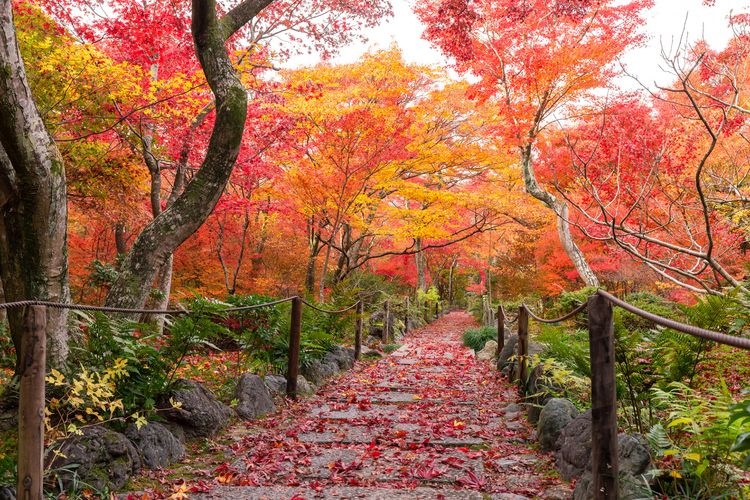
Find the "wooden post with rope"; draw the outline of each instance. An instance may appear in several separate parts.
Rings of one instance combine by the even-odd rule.
[[[287,377],[287,396],[292,399],[296,399],[297,395],[297,380],[299,373],[299,362],[301,334],[301,323],[302,301],[301,297],[294,297],[292,301],[289,346]]]
[[[24,331],[20,354],[20,391],[19,404],[17,481],[17,498],[25,500],[41,500],[43,496],[43,472],[45,387],[46,339],[46,306],[32,305],[25,308],[23,321]]]

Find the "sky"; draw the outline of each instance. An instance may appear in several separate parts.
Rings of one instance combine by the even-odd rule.
[[[750,11],[750,0],[716,0],[714,6],[706,8],[701,0],[655,0],[655,6],[646,13],[647,20],[644,30],[649,39],[646,45],[625,54],[622,60],[628,71],[638,79],[622,78],[619,85],[627,89],[637,89],[642,84],[652,88],[655,83],[666,85],[670,83],[669,75],[659,69],[662,44],[668,50],[673,40],[679,39],[684,24],[689,41],[694,41],[704,36],[712,48],[721,48],[726,44],[731,34],[728,25],[728,16],[732,9],[735,13]],[[410,8],[416,0],[392,0],[394,17],[385,21],[379,26],[367,32],[368,43],[351,45],[343,48],[333,62],[338,63],[352,62],[368,51],[388,48],[393,42],[401,48],[406,62],[444,66],[448,64],[446,58],[428,42],[421,38],[423,27]],[[293,58],[285,66],[308,65],[315,62],[307,56],[303,58]]]

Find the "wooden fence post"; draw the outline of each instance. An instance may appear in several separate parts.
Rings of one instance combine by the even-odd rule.
[[[289,346],[287,378],[287,396],[292,399],[296,399],[297,395],[297,380],[299,373],[299,360],[300,350],[302,299],[299,296],[292,299]]]
[[[619,494],[618,487],[618,473],[619,469],[618,458],[615,364],[614,335],[612,307],[607,299],[595,293],[588,300],[588,312],[592,391],[592,470],[595,499],[617,499]]]
[[[355,337],[354,354],[355,360],[359,360],[361,355],[362,333],[363,328],[364,310],[364,303],[361,298],[357,307],[357,317],[356,322]]]
[[[502,306],[499,305],[497,311],[497,317],[498,321],[497,325],[497,342],[498,346],[497,349],[498,357],[500,352],[504,347],[505,335],[505,319],[503,311]]]
[[[527,381],[528,361],[528,328],[529,322],[528,313],[524,305],[519,307],[518,326],[518,365],[519,389],[524,396],[526,391],[525,386]]]
[[[408,333],[409,327],[409,312],[410,300],[408,296],[407,296],[405,300],[404,322],[404,334]]]
[[[46,339],[46,306],[33,305],[26,307],[24,314],[24,329],[20,357],[20,393],[19,402],[17,482],[17,498],[27,500],[41,500],[43,496],[43,467],[45,388]]]

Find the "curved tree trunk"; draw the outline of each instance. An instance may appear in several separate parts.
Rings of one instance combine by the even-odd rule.
[[[160,268],[180,245],[201,226],[216,205],[226,186],[239,153],[247,112],[247,93],[233,67],[225,46],[225,41],[273,0],[244,0],[219,20],[217,16],[215,0],[192,0],[192,32],[198,58],[209,85],[215,97],[216,118],[204,161],[192,180],[172,204],[146,226],[136,240],[124,260],[117,280],[111,288],[106,301],[106,305],[139,308],[145,304],[152,285]]]
[[[583,253],[573,239],[570,228],[568,206],[564,200],[560,200],[542,188],[538,183],[536,179],[532,161],[532,153],[531,146],[527,145],[521,149],[521,159],[524,181],[527,192],[553,210],[557,217],[557,229],[559,238],[564,250],[569,257],[584,283],[589,286],[599,287],[599,280],[589,265]]]
[[[5,300],[10,301],[39,299],[63,302],[70,302],[67,254],[67,213],[65,175],[62,157],[44,124],[32,96],[17,43],[10,0],[0,3],[0,277],[4,286]],[[50,309],[47,314],[48,361],[51,365],[61,365],[68,355],[67,310]],[[14,309],[7,312],[12,339],[18,353],[23,334],[22,325],[23,309]]]

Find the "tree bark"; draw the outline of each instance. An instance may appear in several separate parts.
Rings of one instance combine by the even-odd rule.
[[[143,308],[159,269],[179,246],[202,225],[217,203],[226,186],[238,156],[247,114],[247,93],[231,63],[225,44],[230,36],[272,2],[272,0],[245,0],[234,8],[220,21],[217,16],[215,0],[192,0],[192,30],[196,53],[209,85],[215,97],[216,118],[203,163],[191,181],[171,205],[144,228],[124,260],[117,280],[112,287],[106,301],[107,306]]]
[[[64,302],[70,302],[67,254],[67,215],[65,173],[61,155],[45,126],[31,93],[24,66],[18,47],[10,1],[2,1],[0,5],[0,278],[4,285],[5,299],[9,301],[36,299]],[[68,354],[67,310],[49,309],[45,334],[48,341],[48,362],[55,366],[62,365]],[[11,335],[18,353],[22,344],[23,328],[23,309],[12,309],[8,314]]]
[[[320,233],[316,230],[314,220],[310,220],[307,225],[308,227],[308,246],[309,250],[308,259],[306,270],[305,283],[305,292],[310,295],[313,295],[315,284],[315,275],[316,259],[320,251]]]
[[[424,257],[422,249],[423,244],[421,238],[416,238],[416,250],[415,257],[417,272],[417,290],[419,291],[426,292],[427,287],[426,284],[426,274]]]
[[[568,205],[564,200],[560,200],[542,188],[537,181],[533,166],[531,145],[523,146],[520,151],[524,181],[527,192],[537,199],[541,201],[557,215],[557,229],[559,238],[564,250],[572,262],[579,275],[587,286],[599,287],[599,280],[589,265],[583,253],[573,239],[570,228]]]

